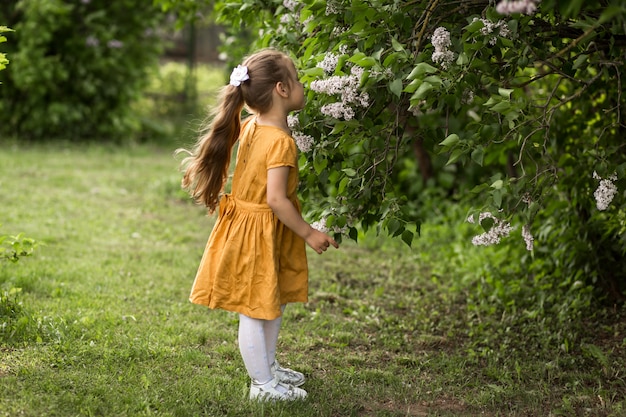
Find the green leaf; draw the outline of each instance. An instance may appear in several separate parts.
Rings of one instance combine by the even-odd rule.
[[[572,67],[575,71],[576,70],[582,66],[588,59],[588,55],[584,54],[580,54],[575,60]]]
[[[461,52],[458,57],[456,61],[456,64],[460,66],[465,65],[469,63],[469,59],[466,53],[465,52]]]
[[[412,80],[417,78],[421,78],[424,74],[432,74],[438,72],[437,68],[434,67],[424,62],[420,62],[422,63],[417,64],[407,78],[407,79]]]
[[[395,51],[400,52],[404,51],[404,47],[397,39],[393,38],[392,39],[392,47]]]
[[[412,95],[411,100],[420,100],[424,98],[434,87],[431,84],[424,82],[419,87],[416,92]]]
[[[446,165],[449,165],[457,161],[464,153],[465,152],[461,149],[456,148],[451,154],[448,161],[447,161]]]
[[[626,13],[626,9],[624,6],[612,5],[605,8],[605,9],[600,16],[598,20],[598,24],[602,24],[610,20],[617,15]]]
[[[451,134],[447,137],[443,141],[439,143],[439,145],[449,147],[455,144],[460,141],[460,139],[458,135],[453,133],[454,134]]]
[[[486,217],[480,221],[480,224],[484,231],[487,232],[492,228],[495,223],[494,219],[493,219],[489,217]]]
[[[405,230],[402,234],[401,239],[411,248],[414,237],[414,233],[408,230]]]
[[[484,153],[484,148],[481,146],[479,146],[471,152],[471,159],[476,163],[481,166],[483,165]]]
[[[318,175],[327,167],[328,161],[327,159],[323,158],[315,158],[313,162],[314,168],[315,170]]]
[[[498,88],[498,91],[499,95],[505,98],[510,99],[511,94],[514,90],[512,89]]]
[[[395,218],[391,218],[387,224],[387,229],[389,234],[393,236],[396,236],[399,232],[399,231],[402,226],[401,222]]]
[[[506,101],[502,101],[498,103],[491,107],[491,110],[499,113],[503,114],[511,108],[511,104]]]
[[[492,192],[492,196],[494,201],[494,205],[499,208],[501,207],[502,203],[502,196],[503,194],[501,189],[496,189]]]
[[[403,89],[402,79],[396,79],[389,84],[389,88],[392,93],[398,97],[400,97]]]

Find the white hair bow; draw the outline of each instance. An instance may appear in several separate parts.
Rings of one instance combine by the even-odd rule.
[[[236,86],[236,87],[241,85],[244,81],[249,80],[248,70],[246,66],[238,65],[232,72],[230,76],[230,85]]]

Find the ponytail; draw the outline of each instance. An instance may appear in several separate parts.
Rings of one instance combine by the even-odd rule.
[[[285,54],[270,48],[251,55],[244,62],[247,77],[237,81],[236,85],[230,84],[225,86],[221,92],[220,103],[212,123],[206,124],[192,152],[177,150],[190,154],[182,162],[184,173],[182,185],[198,203],[203,204],[208,208],[210,214],[214,212],[218,206],[221,192],[227,177],[233,147],[238,139],[241,127],[241,112],[244,105],[253,112],[261,114],[269,110],[272,104],[272,92],[277,82],[290,82],[293,76],[289,69],[294,68],[293,61]]]
[[[233,148],[238,139],[241,127],[241,114],[244,104],[243,94],[240,87],[228,85],[222,89],[219,106],[212,122],[206,124],[199,139],[190,155],[183,160],[181,166],[185,169],[182,181],[182,187],[189,192],[194,200],[206,206],[210,214],[214,212],[219,204],[220,194],[227,178]]]

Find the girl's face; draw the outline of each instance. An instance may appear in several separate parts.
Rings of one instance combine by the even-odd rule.
[[[302,109],[305,103],[304,90],[303,84],[299,81],[297,72],[295,67],[292,63],[290,67],[291,78],[290,82],[289,107],[290,107],[289,111],[293,111]]]

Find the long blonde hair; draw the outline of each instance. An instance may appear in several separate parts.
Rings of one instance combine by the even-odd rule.
[[[219,102],[212,122],[206,123],[192,151],[177,150],[190,153],[188,157],[184,158],[181,164],[183,171],[182,187],[199,203],[205,205],[210,213],[214,212],[218,205],[221,192],[226,181],[233,148],[239,137],[241,126],[241,112],[245,104],[253,113],[261,114],[268,111],[272,105],[272,91],[278,82],[291,83],[293,77],[290,71],[293,61],[284,53],[271,49],[266,49],[249,56],[242,64],[248,68],[249,80],[243,82],[240,86],[226,85],[221,92]]]

